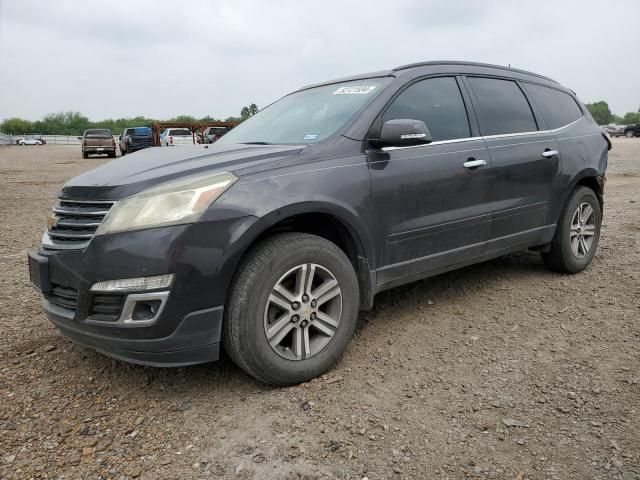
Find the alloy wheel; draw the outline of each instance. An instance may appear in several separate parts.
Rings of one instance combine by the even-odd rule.
[[[327,346],[336,333],[342,314],[342,291],[334,275],[326,268],[318,264],[307,263],[296,266],[283,274],[273,287],[268,298],[264,313],[264,331],[271,348],[282,357],[291,360],[306,360],[316,355]]]
[[[571,251],[576,258],[582,258],[588,254],[592,246],[596,230],[594,210],[590,204],[585,202],[580,204],[575,211],[571,221],[570,238]]]

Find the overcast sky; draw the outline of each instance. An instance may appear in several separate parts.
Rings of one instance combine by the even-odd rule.
[[[466,60],[493,63],[526,69],[552,77],[577,92],[584,102],[606,99],[614,113],[620,114],[640,108],[640,0],[530,1],[396,0],[392,1],[212,0],[129,1],[0,0],[0,119],[16,116],[35,120],[50,112],[77,110],[94,120],[142,115],[160,119],[182,114],[223,118],[238,114],[242,106],[254,102],[261,107],[300,86],[346,75],[391,68],[420,60]]]

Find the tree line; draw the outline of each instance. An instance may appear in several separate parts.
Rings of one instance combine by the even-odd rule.
[[[129,118],[109,119],[98,121],[92,121],[82,113],[73,111],[53,113],[44,116],[41,120],[33,121],[15,117],[4,120],[0,125],[0,132],[16,135],[21,135],[27,133],[35,133],[45,135],[62,135],[77,136],[82,135],[86,129],[97,128],[109,129],[113,133],[119,133],[130,127],[147,126],[160,121],[191,122],[204,122],[227,121],[241,122],[258,112],[258,106],[253,103],[242,108],[240,116],[236,117],[228,117],[223,120],[209,116],[198,118],[188,115],[182,115],[166,120],[153,119],[139,116]]]
[[[125,128],[140,126],[148,126],[163,120],[153,119],[140,116],[116,119],[109,119],[98,121],[93,121],[79,112],[69,111],[47,114],[41,120],[33,121],[15,117],[6,119],[0,125],[0,132],[16,135],[21,135],[27,133],[36,133],[46,135],[68,135],[72,136],[81,135],[87,128],[104,128],[116,133],[122,132]],[[612,113],[606,101],[601,101],[585,104],[588,110],[599,125],[616,124],[629,124],[640,123],[640,109],[636,112],[628,112],[622,117]],[[222,120],[209,116],[198,118],[188,115],[181,115],[170,119],[167,121],[186,122],[199,122],[232,121],[241,122],[258,112],[258,106],[253,103],[242,108],[239,117],[232,116]]]
[[[606,101],[602,100],[597,102],[589,103],[585,105],[588,110],[596,122],[600,125],[616,124],[621,125],[633,124],[640,123],[640,109],[636,112],[627,112],[623,117],[612,113]]]

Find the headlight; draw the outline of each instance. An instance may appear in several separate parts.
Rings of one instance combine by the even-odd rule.
[[[206,209],[225,191],[238,179],[230,172],[224,172],[219,174],[191,177],[159,185],[119,201],[115,203],[97,230],[95,235],[101,235],[130,230],[137,230],[155,227],[191,223],[197,221]]]

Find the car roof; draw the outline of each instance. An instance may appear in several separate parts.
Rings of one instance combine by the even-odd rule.
[[[397,77],[406,75],[411,76],[418,76],[422,74],[437,73],[472,73],[493,74],[506,76],[523,79],[527,77],[532,77],[543,83],[549,83],[560,86],[558,82],[548,77],[528,71],[507,66],[476,62],[439,60],[441,61],[430,61],[418,62],[399,66],[392,69],[354,75],[331,80],[305,86],[296,91],[299,91],[320,86],[331,85],[331,84],[386,76]],[[504,74],[508,72],[508,76]]]
[[[458,61],[426,61],[424,62],[420,62],[403,65],[394,68],[392,71],[397,72],[405,70],[428,67],[443,66],[453,66],[476,67],[483,69],[489,68],[490,69],[494,69],[531,76],[546,80],[557,84],[558,82],[548,77],[525,70],[500,65],[476,62]]]

